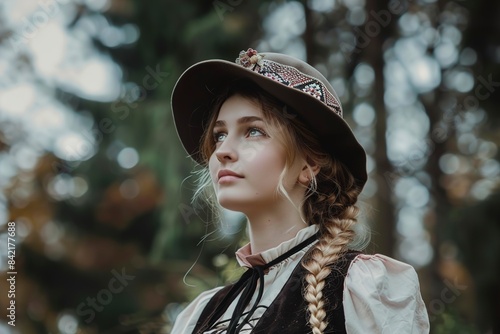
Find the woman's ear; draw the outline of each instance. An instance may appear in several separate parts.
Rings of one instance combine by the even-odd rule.
[[[315,176],[319,173],[320,169],[319,165],[306,163],[302,168],[298,178],[299,183],[304,184],[302,185],[308,186],[313,178]]]

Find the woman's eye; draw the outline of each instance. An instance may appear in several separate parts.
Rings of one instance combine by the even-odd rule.
[[[250,137],[254,137],[259,136],[266,135],[264,131],[258,128],[253,127],[248,130],[248,134]]]
[[[214,133],[213,138],[214,136],[214,141],[217,142],[221,142],[225,139],[226,135],[226,134],[219,132],[218,133]]]

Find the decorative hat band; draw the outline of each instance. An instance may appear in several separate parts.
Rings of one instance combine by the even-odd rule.
[[[314,97],[322,102],[331,109],[339,116],[343,118],[342,110],[340,104],[331,92],[325,86],[321,81],[311,76],[305,74],[293,67],[285,65],[269,60],[265,59],[265,55],[260,54],[255,50],[250,48],[246,51],[242,50],[235,62],[240,65],[284,85],[304,92]]]

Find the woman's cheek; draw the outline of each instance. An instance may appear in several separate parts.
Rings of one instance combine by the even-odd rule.
[[[240,147],[239,154],[240,158],[245,162],[250,163],[256,159],[258,159],[258,158],[261,153],[261,152],[265,150],[266,145],[264,141],[248,141],[243,143]]]

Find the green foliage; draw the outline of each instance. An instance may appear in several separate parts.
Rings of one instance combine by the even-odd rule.
[[[460,316],[456,310],[451,308],[439,315],[433,324],[433,330],[430,332],[437,334],[447,334],[451,333],[458,334],[479,334],[481,333],[477,327],[467,322],[462,318]]]

